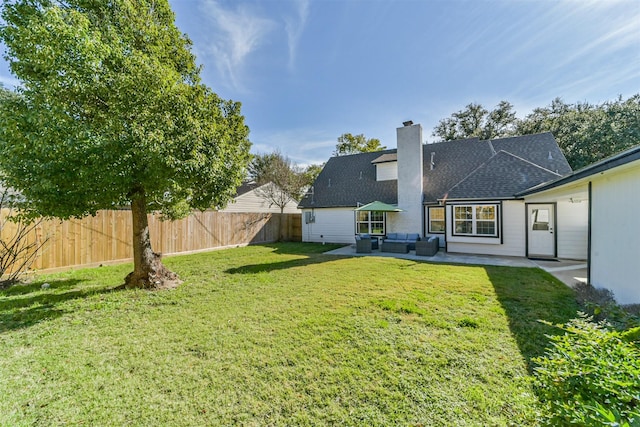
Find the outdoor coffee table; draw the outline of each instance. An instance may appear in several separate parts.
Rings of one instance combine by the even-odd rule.
[[[401,253],[408,253],[409,251],[409,246],[407,243],[397,242],[385,242],[383,241],[381,249],[382,252]]]

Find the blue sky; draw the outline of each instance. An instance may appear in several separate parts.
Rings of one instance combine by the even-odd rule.
[[[438,121],[474,101],[492,109],[500,100],[511,101],[520,117],[560,96],[566,102],[586,101],[596,103],[640,93],[640,1],[476,1],[271,0],[170,0],[178,27],[192,39],[204,82],[222,97],[242,102],[254,153],[278,149],[299,165],[325,162],[334,150],[337,137],[346,132],[379,138],[389,148],[395,147],[395,128],[408,119],[423,125],[425,141],[432,142],[431,132]],[[4,63],[0,65],[0,81],[10,88],[16,83]]]

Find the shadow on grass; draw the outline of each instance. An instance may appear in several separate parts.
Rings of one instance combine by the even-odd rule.
[[[510,330],[518,345],[520,352],[527,362],[529,373],[533,372],[532,358],[543,355],[545,350],[549,345],[549,340],[546,335],[554,335],[561,332],[556,328],[543,324],[538,320],[545,320],[557,324],[564,324],[570,319],[576,317],[576,313],[579,308],[576,301],[575,292],[548,273],[536,268],[489,267],[485,267],[486,272],[493,286],[499,301],[506,313],[508,319]]]
[[[259,264],[250,264],[225,270],[226,273],[233,274],[250,274],[288,269],[291,268],[326,262],[336,259],[323,256],[323,253],[340,247],[345,245],[323,245],[315,243],[306,243],[293,242],[289,243],[284,243],[262,244],[260,246],[272,248],[274,253],[285,255],[300,255],[306,257],[279,262],[267,262]]]
[[[49,282],[49,287],[42,290],[43,281],[34,282],[29,284],[18,284],[0,291],[0,333],[32,326],[40,322],[57,318],[68,311],[60,309],[59,305],[65,302],[94,295],[113,292],[115,288],[94,287],[90,288],[77,288],[85,280],[71,279]]]

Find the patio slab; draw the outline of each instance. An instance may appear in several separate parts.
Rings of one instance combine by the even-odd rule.
[[[408,253],[396,253],[382,252],[379,250],[374,250],[370,253],[356,253],[355,245],[349,245],[324,253],[329,255],[348,256],[370,256],[389,257],[405,259],[417,261],[423,261],[441,263],[451,263],[485,265],[519,267],[540,268],[550,273],[567,285],[573,287],[578,281],[582,282],[586,282],[587,272],[587,264],[583,261],[558,259],[560,260],[534,260],[523,257],[510,257],[483,255],[459,254],[446,253],[442,249],[435,255],[430,257],[426,256],[417,256],[413,250]]]

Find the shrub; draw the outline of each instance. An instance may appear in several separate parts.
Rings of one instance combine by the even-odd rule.
[[[562,335],[549,337],[552,344],[543,357],[532,359],[537,365],[534,369],[534,384],[543,405],[540,422],[545,425],[582,425],[586,426],[619,425],[640,426],[640,349],[636,343],[630,340],[626,340],[623,333],[611,329],[603,322],[593,322],[589,316],[579,312],[579,317],[570,321],[566,325],[556,325],[566,332]]]
[[[6,287],[17,281],[21,274],[30,269],[35,260],[37,253],[47,240],[34,238],[36,229],[40,224],[42,220],[29,221],[21,217],[14,207],[13,198],[8,189],[3,189],[0,184],[0,288]]]
[[[616,302],[613,292],[607,289],[601,288],[596,288],[590,284],[578,282],[574,286],[576,293],[576,298],[578,302],[588,314],[592,316],[595,321],[605,321],[612,325],[616,330],[623,330],[635,327],[640,326],[639,310],[632,305],[623,307]]]

